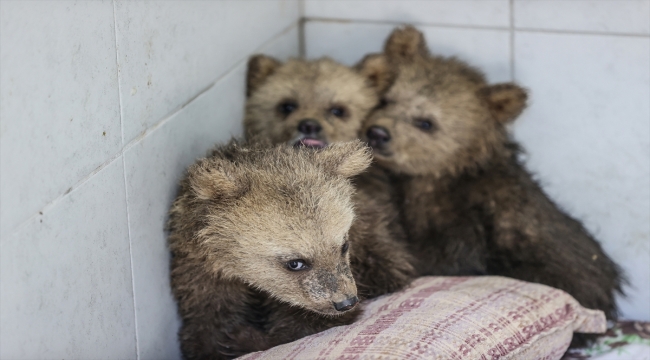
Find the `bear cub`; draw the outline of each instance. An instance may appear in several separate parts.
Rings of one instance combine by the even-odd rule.
[[[489,85],[481,72],[456,59],[434,56],[429,53],[423,35],[413,27],[395,29],[387,41],[382,55],[389,65],[383,70],[393,78],[380,106],[369,118],[362,129],[363,136],[373,149],[375,161],[393,174],[402,220],[412,251],[418,258],[417,266],[419,275],[500,275],[544,284],[564,290],[588,308],[603,310],[610,319],[616,316],[615,292],[621,293],[622,275],[620,268],[604,252],[600,245],[577,220],[564,212],[547,196],[517,158],[521,153],[520,146],[508,136],[506,125],[516,119],[526,106],[527,92],[513,83]]]
[[[351,197],[354,190],[348,179],[364,170],[371,162],[370,150],[359,141],[333,145],[318,151],[306,151],[283,146],[264,148],[260,145],[244,145],[233,142],[215,149],[210,157],[201,159],[189,168],[169,214],[169,246],[172,253],[171,284],[183,322],[179,335],[183,356],[188,359],[212,359],[231,358],[291,341],[335,326],[352,323],[358,313],[357,290],[350,265],[351,249],[364,245],[348,234],[355,215]]]
[[[250,57],[248,64],[244,129],[250,141],[264,141],[296,147],[320,149],[334,143],[356,140],[364,120],[379,101],[379,92],[389,84],[381,71],[386,65],[383,58],[367,62],[364,67],[350,68],[327,58],[312,60],[292,59],[284,63],[263,54]],[[407,250],[404,233],[398,221],[398,212],[391,200],[390,193],[392,189],[385,175],[372,169],[352,179],[357,187],[353,200],[357,214],[350,231],[350,237],[355,239],[350,249],[353,275],[361,298],[370,298],[401,289],[411,281],[415,274],[414,259]]]
[[[384,79],[376,77],[373,68],[353,69],[326,58],[309,61],[298,59],[291,59],[284,63],[264,55],[256,55],[249,58],[247,76],[247,96],[245,110],[244,128],[248,137],[259,137],[270,140],[273,144],[286,143],[290,145],[322,148],[331,143],[355,140],[365,118],[378,102],[378,91],[387,85]]]

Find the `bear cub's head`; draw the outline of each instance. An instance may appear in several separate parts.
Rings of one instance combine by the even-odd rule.
[[[507,135],[505,125],[515,119],[525,109],[527,96],[525,90],[512,83],[489,85],[481,72],[454,58],[446,58],[430,55],[422,33],[411,26],[395,29],[387,41],[382,55],[374,55],[385,57],[390,67],[391,83],[378,107],[363,125],[362,136],[373,148],[375,159],[379,165],[395,172],[410,175],[452,176],[477,167],[506,151]]]
[[[292,59],[284,63],[265,55],[257,55],[249,58],[247,78],[247,97],[244,124],[246,136],[268,139],[275,144],[286,143],[295,146],[303,146],[321,148],[331,143],[356,140],[363,121],[368,114],[379,102],[378,92],[387,84],[371,65],[361,68],[351,68],[326,58],[311,61]]]
[[[190,237],[197,256],[204,256],[211,271],[217,276],[241,281],[285,303],[326,315],[339,315],[352,308],[358,303],[356,286],[350,267],[348,232],[354,218],[354,211],[351,199],[354,190],[348,179],[366,169],[371,161],[370,150],[360,141],[336,144],[318,151],[305,151],[283,145],[271,148],[232,144],[215,150],[213,156],[201,160],[189,168],[185,184],[186,192],[184,200],[178,201],[171,213],[182,211],[192,212],[180,226],[195,226]]]

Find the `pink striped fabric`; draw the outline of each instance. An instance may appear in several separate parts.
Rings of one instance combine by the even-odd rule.
[[[371,359],[523,359],[560,359],[570,343],[573,332],[601,333],[606,331],[606,322],[603,312],[583,308],[570,296],[562,291],[539,284],[528,283],[503,277],[424,277],[416,280],[408,289],[364,303],[364,312],[360,320],[351,325],[339,327],[261,352],[249,354],[239,359],[338,359],[342,360]]]

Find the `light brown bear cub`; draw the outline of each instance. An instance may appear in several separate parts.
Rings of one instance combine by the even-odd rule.
[[[385,94],[383,105],[370,116],[363,131],[374,152],[375,162],[394,173],[403,222],[413,253],[417,255],[419,273],[423,275],[465,275],[480,274],[501,275],[552,286],[567,291],[585,307],[602,310],[611,318],[616,315],[615,293],[621,291],[622,276],[619,267],[605,254],[600,245],[579,222],[564,212],[548,198],[519,161],[520,147],[508,135],[506,125],[514,120],[526,106],[527,93],[514,83],[489,85],[481,72],[456,59],[430,55],[422,34],[411,26],[394,31],[387,41],[384,52],[390,66],[385,71],[394,75],[392,84]]]
[[[379,101],[379,92],[387,85],[386,78],[380,70],[386,67],[383,58],[367,62],[363,68],[352,69],[326,58],[312,61],[293,59],[284,63],[263,55],[250,57],[248,65],[246,110],[244,124],[246,133],[250,139],[262,139],[277,144],[324,149],[329,144],[356,139],[364,119]],[[380,172],[364,173],[361,179],[355,178],[353,182],[365,185],[358,188],[353,198],[358,216],[352,226],[351,235],[357,238],[350,250],[352,254],[352,269],[361,298],[369,298],[401,289],[414,277],[413,259],[406,249],[403,230],[397,220],[397,210],[392,203],[387,178]]]
[[[320,151],[304,151],[284,146],[272,148],[232,143],[215,149],[210,157],[200,160],[190,167],[170,211],[169,224],[169,245],[172,253],[171,278],[172,287],[183,322],[179,335],[183,354],[186,359],[214,359],[231,358],[291,341],[336,326],[352,322],[357,314],[357,291],[350,267],[350,248],[374,248],[377,244],[365,244],[365,237],[349,231],[355,216],[351,197],[354,190],[348,179],[366,169],[371,160],[369,149],[358,142],[336,144]]]
[[[244,124],[246,134],[250,137],[260,137],[268,139],[277,144],[282,143],[320,148],[334,142],[350,141],[356,139],[363,121],[368,114],[378,103],[378,92],[387,85],[385,78],[379,77],[372,64],[361,69],[352,69],[327,58],[310,61],[292,59],[284,63],[264,55],[257,55],[250,58],[248,65],[247,82],[247,97]]]

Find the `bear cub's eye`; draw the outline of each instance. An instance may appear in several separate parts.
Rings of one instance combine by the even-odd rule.
[[[297,259],[295,260],[291,260],[286,263],[286,265],[289,270],[296,271],[304,270],[308,268],[308,267],[305,261],[301,259]]]
[[[427,118],[418,118],[414,119],[414,125],[422,130],[427,131],[431,131],[435,128],[434,124],[432,120]]]
[[[387,106],[390,102],[389,100],[383,97],[381,98],[380,99],[378,105],[377,104],[376,109],[381,109]]]
[[[342,255],[345,255],[347,252],[349,248],[349,243],[347,240],[342,246],[341,251]]]
[[[339,118],[341,118],[345,117],[347,113],[345,108],[340,106],[334,106],[330,108],[329,112],[333,115]]]
[[[298,107],[298,105],[295,101],[289,100],[287,100],[280,103],[277,108],[278,112],[286,116],[290,114],[295,111]]]

